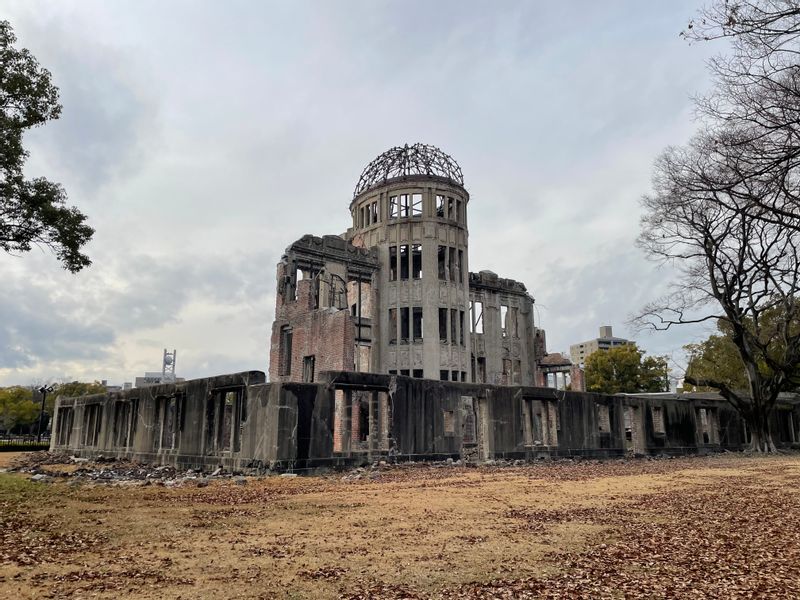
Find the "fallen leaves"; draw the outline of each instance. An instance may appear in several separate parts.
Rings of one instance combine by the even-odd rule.
[[[219,479],[207,487],[161,488],[70,487],[63,479],[43,487],[9,475],[16,483],[0,496],[0,564],[0,595],[11,595],[24,584],[38,597],[138,597],[145,588],[157,596],[279,595],[287,584],[297,596],[349,599],[562,598],[800,598],[800,496],[798,492],[800,461],[797,457],[749,459],[734,456],[666,460],[562,461],[524,465],[474,467],[415,464],[380,468],[381,478],[342,482],[340,475],[308,478],[250,480],[244,487]],[[135,544],[127,542],[125,528],[110,515],[116,509],[144,516],[171,533],[155,531]],[[536,568],[519,569],[531,547],[539,545]],[[66,522],[59,507],[71,501],[75,522]],[[381,513],[388,500],[399,496],[405,502]],[[276,525],[267,536],[260,526],[267,517]],[[636,483],[632,492],[618,482]],[[328,540],[318,531],[326,523]],[[468,564],[463,557],[481,557]],[[517,563],[508,558],[516,549]],[[565,531],[574,541],[565,544]],[[551,505],[542,498],[557,498]]]

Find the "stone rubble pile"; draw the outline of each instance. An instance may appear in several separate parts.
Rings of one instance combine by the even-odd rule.
[[[220,467],[210,472],[188,469],[182,470],[170,465],[149,465],[100,456],[89,459],[62,453],[40,452],[30,452],[17,459],[8,471],[30,473],[32,482],[49,483],[61,478],[69,480],[70,485],[90,484],[95,485],[109,485],[120,487],[151,486],[177,487],[184,486],[205,487],[215,480],[226,480],[238,485],[247,485],[248,479],[241,474],[227,471]],[[416,469],[438,470],[452,468],[501,468],[518,467],[545,462],[542,457],[530,460],[493,459],[479,463],[450,458],[442,461],[414,461],[378,460],[367,466],[352,468],[344,472],[328,472],[328,476],[347,481],[377,480],[386,475],[392,475]],[[552,459],[552,462],[569,463],[595,463],[633,460],[625,457],[601,460],[576,457]],[[661,455],[646,458],[650,460],[661,460],[673,457]],[[286,478],[296,477],[298,473],[291,472],[279,474]],[[316,474],[324,475],[324,471],[317,469]],[[279,475],[270,471],[267,475]]]
[[[160,466],[143,464],[99,456],[91,459],[50,452],[31,452],[23,456],[7,470],[11,472],[30,473],[32,482],[49,483],[61,478],[69,479],[70,485],[89,484],[106,484],[118,487],[131,487],[152,485],[170,487],[191,485],[197,487],[207,487],[212,480],[230,480],[237,485],[247,485],[247,478],[224,470],[220,467],[209,473],[189,469],[181,470],[169,465]]]

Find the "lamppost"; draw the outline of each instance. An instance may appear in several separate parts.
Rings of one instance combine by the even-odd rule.
[[[45,385],[37,390],[42,394],[41,408],[37,428],[37,443],[39,443],[41,438],[41,431],[43,418],[45,407],[45,402],[47,393],[53,392],[54,388],[52,385],[50,386]]]

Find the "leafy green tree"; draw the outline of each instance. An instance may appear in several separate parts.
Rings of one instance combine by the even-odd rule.
[[[52,83],[49,71],[41,67],[28,50],[15,48],[16,37],[8,21],[0,21],[0,249],[9,253],[22,253],[30,251],[33,246],[46,247],[55,253],[65,269],[76,272],[91,264],[90,259],[80,250],[91,238],[95,230],[85,223],[86,217],[77,208],[66,205],[67,195],[62,186],[41,177],[26,180],[22,171],[28,154],[22,143],[24,131],[60,117],[59,90]]]
[[[0,427],[5,431],[9,431],[19,425],[29,425],[35,422],[38,417],[39,411],[38,405],[33,400],[33,395],[31,389],[20,386],[12,386],[14,387],[0,388]]]
[[[738,390],[745,390],[749,387],[743,364],[737,348],[729,336],[723,334],[711,335],[706,341],[684,346],[689,358],[686,374],[686,378],[690,381],[707,381],[711,379],[722,382],[731,389]],[[694,391],[715,391],[717,388],[706,385],[694,385]]]
[[[104,393],[106,390],[105,386],[99,381],[87,382],[72,381],[68,382],[57,383],[53,385],[53,391],[48,393],[46,399],[46,410],[48,414],[52,415],[54,410],[55,400],[58,396],[73,397],[77,397],[95,394]],[[42,401],[39,395],[37,400]]]
[[[611,394],[622,393],[655,392],[664,391],[666,386],[668,367],[665,359],[661,357],[651,357],[643,358],[644,353],[633,344],[629,344],[602,351],[593,352],[586,360],[585,367],[587,391]]]
[[[722,319],[718,323],[718,334],[711,335],[708,339],[702,342],[685,346],[689,359],[686,374],[686,382],[701,382],[694,387],[700,391],[726,389],[745,394],[750,387],[745,364],[734,340],[732,328]],[[800,334],[799,315],[795,315],[794,322],[787,327],[788,336],[782,335],[784,325],[780,307],[774,307],[762,313],[757,327],[751,318],[746,323],[747,332],[757,339],[763,355],[756,357],[755,366],[760,376],[768,379],[776,376],[772,365],[780,362],[786,351],[786,342]],[[800,389],[800,364],[796,364],[788,372],[780,391],[795,391]]]
[[[666,357],[654,356],[643,356],[640,368],[639,387],[641,392],[655,393],[669,391],[669,367]]]

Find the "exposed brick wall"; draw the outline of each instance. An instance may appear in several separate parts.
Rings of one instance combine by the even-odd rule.
[[[570,370],[571,386],[571,391],[586,391],[585,374],[584,370],[578,365],[572,365]]]
[[[315,355],[315,379],[319,372],[327,370],[354,370],[354,344],[355,334],[354,323],[348,310],[325,309],[313,310],[313,289],[311,280],[300,280],[297,285],[297,300],[279,304],[273,325],[270,352],[270,380],[275,382],[302,381],[303,375],[303,360],[305,356]],[[281,341],[282,328],[288,325],[292,329],[292,352],[290,373],[286,375],[279,374],[283,361]]]
[[[372,288],[371,284],[362,281],[361,286],[361,314],[362,318],[369,319],[373,317],[372,310]],[[355,281],[351,281],[347,283],[347,303],[350,308],[353,304],[357,304],[358,298],[358,283]]]

